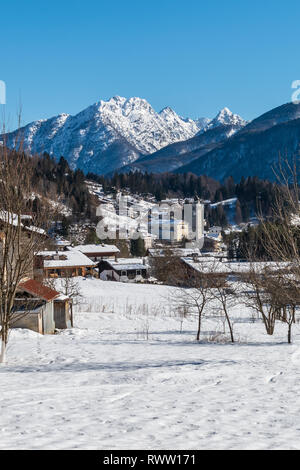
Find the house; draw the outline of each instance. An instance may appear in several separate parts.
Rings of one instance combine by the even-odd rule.
[[[210,234],[214,234],[221,235],[222,231],[222,227],[218,226],[213,226],[209,228],[208,233]]]
[[[144,241],[144,246],[145,250],[152,248],[154,239],[156,238],[155,236],[150,234],[146,232],[142,232],[141,236]]]
[[[92,275],[94,274],[94,269],[98,264],[90,259],[79,251],[71,250],[61,252],[55,251],[43,251],[36,254],[34,262],[34,278],[37,279],[47,278],[68,277]]]
[[[200,252],[199,248],[193,247],[195,248],[185,248],[168,246],[166,247],[156,248],[150,249],[148,250],[149,256],[149,257],[153,258],[167,256],[165,255],[177,257],[200,256]]]
[[[148,278],[148,274],[149,266],[145,263],[143,258],[120,258],[116,261],[110,260],[104,260],[100,261],[99,266],[99,277],[103,280],[113,280],[123,282],[141,282]]]
[[[12,326],[14,328],[24,328],[29,329],[41,334],[53,334],[56,328],[66,328],[73,325],[71,302],[69,298],[52,289],[33,279],[27,279],[19,284],[14,303],[13,314],[14,320]]]
[[[204,219],[204,205],[198,200],[191,203],[183,203],[175,199],[168,199],[161,202],[161,204],[157,207],[153,208],[148,216],[148,232],[156,235],[159,240],[168,240],[172,242],[179,242],[185,239],[194,239],[197,241],[201,240],[203,235],[205,222]]]
[[[80,245],[70,248],[68,250],[78,251],[82,253],[91,260],[96,262],[105,259],[115,259],[120,252],[120,250],[114,245],[103,244],[98,245],[94,244]]]
[[[12,212],[0,210],[0,260],[6,271],[5,275],[7,275],[7,268],[9,264],[11,269],[15,269],[16,265],[20,266],[20,261],[26,261],[26,271],[22,272],[22,276],[33,278],[33,264],[34,246],[43,246],[48,238],[47,233],[42,229],[32,225],[32,216],[28,215],[19,215]],[[6,263],[4,262],[4,258],[6,259]]]
[[[215,234],[205,234],[204,237],[204,241],[203,246],[201,251],[204,252],[221,252],[222,250],[222,238],[221,234],[213,233]]]
[[[53,244],[55,248],[55,250],[60,251],[64,251],[69,247],[71,246],[71,242],[70,241],[63,238],[57,237],[53,240]]]
[[[204,276],[206,284],[211,286],[209,287],[214,287],[215,283],[225,282],[227,275],[227,268],[224,263],[212,257],[205,258],[207,257],[201,256],[203,257],[182,257],[181,260],[183,264],[185,271],[186,278],[188,279],[188,285],[191,285],[191,282],[201,282]]]

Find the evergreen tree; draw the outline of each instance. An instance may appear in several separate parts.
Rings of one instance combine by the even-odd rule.
[[[140,237],[136,239],[132,239],[130,245],[130,249],[132,256],[141,257],[145,256],[146,253],[144,241],[141,237]]]

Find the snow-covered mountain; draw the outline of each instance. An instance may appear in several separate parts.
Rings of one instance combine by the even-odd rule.
[[[171,144],[149,155],[144,156],[118,170],[124,172],[135,171],[159,173],[166,172],[171,172],[180,168],[181,166],[186,165],[217,147],[220,143],[225,141],[241,130],[246,125],[246,121],[242,119],[239,115],[232,113],[228,108],[224,108],[219,112],[215,118],[211,120],[203,118],[201,122],[204,127],[193,137],[189,139]]]
[[[246,125],[248,121],[246,121],[238,115],[233,113],[226,107],[225,107],[218,113],[216,117],[208,122],[203,129],[199,131],[199,133],[221,126],[235,126],[235,127],[240,129]]]
[[[219,126],[208,129],[185,141],[178,142],[167,146],[149,155],[141,157],[135,161],[121,168],[118,171],[126,173],[134,171],[158,173],[171,172],[176,170],[190,163],[194,160],[209,152],[228,139],[241,129],[241,126],[227,125],[219,125]]]
[[[25,150],[30,153],[39,153],[46,152],[58,158],[62,155],[66,158],[72,168],[80,168],[98,173],[107,173],[137,160],[140,156],[150,154],[170,144],[191,138],[204,128],[210,121],[204,118],[195,121],[191,119],[183,119],[168,107],[157,113],[145,99],[134,97],[128,99],[116,96],[107,101],[100,101],[87,108],[75,116],[64,114],[45,120],[35,121],[21,129],[21,134]],[[14,132],[7,135],[7,146],[13,147],[20,133]]]

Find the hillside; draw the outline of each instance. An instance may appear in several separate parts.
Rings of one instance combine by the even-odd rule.
[[[236,181],[245,176],[256,176],[272,180],[276,179],[274,171],[278,170],[278,163],[280,158],[290,160],[297,155],[299,155],[300,135],[300,119],[294,119],[290,121],[278,120],[279,123],[272,126],[265,121],[260,120],[250,124],[230,139],[211,151],[190,163],[175,170],[180,173],[188,172],[192,172],[199,175],[204,174],[222,180],[229,176],[233,176]]]

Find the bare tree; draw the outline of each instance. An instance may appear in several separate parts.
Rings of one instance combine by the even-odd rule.
[[[273,335],[277,318],[278,306],[272,297],[270,290],[270,285],[269,281],[270,277],[270,270],[265,266],[260,266],[254,263],[250,265],[250,269],[248,273],[244,278],[245,285],[247,286],[247,291],[244,292],[243,301],[245,305],[258,313],[264,324],[268,335]]]
[[[201,285],[200,284],[195,288],[181,288],[180,293],[176,292],[177,300],[176,298],[177,306],[183,308],[191,314],[195,315],[197,318],[197,329],[196,340],[199,341],[201,332],[202,321],[206,311],[206,307],[207,307],[212,297],[210,288],[206,281]]]
[[[228,326],[232,343],[234,343],[233,324],[230,317],[230,309],[237,304],[238,300],[238,295],[237,280],[233,286],[233,284],[229,285],[225,278],[215,277],[214,282],[214,287],[212,291],[213,293],[213,297],[221,307],[221,311],[225,317],[226,322]]]
[[[281,270],[268,277],[268,293],[271,303],[275,306],[276,312],[276,319],[287,324],[288,328],[288,343],[292,343],[292,327],[296,320],[296,315],[297,309],[300,305],[300,299],[299,295],[300,291],[300,287],[295,288],[295,282],[292,276],[285,270]]]
[[[196,340],[199,341],[201,333],[202,321],[207,311],[207,308],[214,297],[212,289],[214,285],[214,273],[216,269],[216,265],[215,261],[210,262],[202,261],[204,262],[197,261],[197,269],[187,270],[183,267],[180,273],[176,269],[177,279],[177,283],[184,286],[174,292],[174,298],[176,303],[179,308],[189,312],[197,317],[197,329]],[[191,273],[193,270],[193,276]],[[220,281],[220,275],[219,278],[219,283]]]
[[[42,207],[34,209],[33,184],[33,167],[29,157],[20,151],[9,151],[5,145],[0,145],[0,152],[0,308],[1,346],[0,363],[4,362],[10,329],[15,321],[15,300],[19,285],[22,280],[33,275],[33,261],[35,252],[41,250],[47,239],[47,228],[52,215],[48,212],[44,211]],[[26,316],[26,308],[22,314]]]
[[[267,259],[273,262],[269,264],[264,264],[262,268],[259,263],[255,263],[255,246],[248,254],[248,258],[251,264],[251,268],[246,281],[250,290],[246,295],[246,302],[249,306],[260,314],[265,325],[267,333],[272,335],[274,331],[276,320],[283,321],[288,324],[288,341],[291,342],[291,336],[292,326],[295,321],[296,309],[300,302],[300,212],[298,178],[298,162],[296,157],[292,163],[287,160],[279,159],[278,170],[274,172],[278,183],[275,188],[275,201],[272,208],[273,215],[271,221],[264,219],[260,214],[260,232],[259,243],[263,246]]]
[[[81,290],[79,284],[75,278],[69,275],[65,277],[60,280],[60,290],[61,292],[72,300],[73,305],[76,305],[78,302],[80,297],[82,297]]]
[[[288,343],[291,344],[292,342],[292,327],[295,322],[296,324],[296,311],[297,307],[298,306],[293,303],[292,303],[285,305],[280,312],[279,320],[287,324],[288,326]]]

